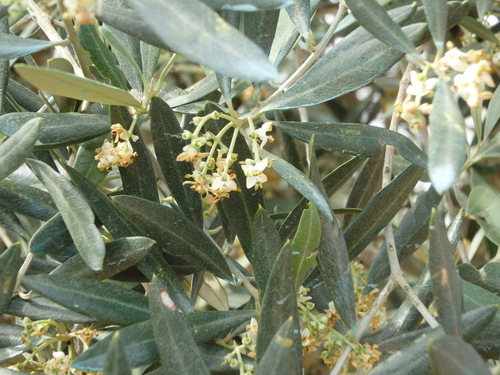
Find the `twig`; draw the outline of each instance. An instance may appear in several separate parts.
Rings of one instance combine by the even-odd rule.
[[[373,318],[380,308],[385,302],[388,297],[395,287],[396,283],[391,278],[379,294],[367,314],[357,325],[354,340],[355,343],[359,343],[362,336],[368,327]],[[352,350],[352,346],[346,346],[342,354],[336,364],[330,375],[338,375],[343,368],[344,364]]]
[[[57,31],[52,24],[48,15],[32,0],[27,0],[27,9],[36,22],[44,32],[50,41],[57,42],[62,42],[63,40]],[[54,46],[60,55],[69,61],[73,67],[76,74],[80,76],[84,76],[82,70],[73,57],[69,51],[68,47],[64,46]]]
[[[32,252],[28,252],[28,253],[18,273],[17,280],[14,289],[13,293],[17,292],[20,286],[22,277],[24,276],[31,264],[34,257],[34,255]]]
[[[88,78],[93,78],[93,76],[89,69],[88,64],[87,66],[84,50],[80,41],[80,40],[71,20],[62,17],[62,21],[65,28],[68,34],[68,38],[72,45],[76,55],[81,67],[83,75]],[[62,0],[56,0],[61,14],[64,14],[65,8]]]
[[[347,10],[347,7],[343,0],[340,0],[338,10],[332,23],[313,53],[305,61],[275,92],[259,105],[250,113],[253,117],[265,107],[281,95],[301,77],[305,74],[314,63],[319,59],[336,31],[337,27]]]
[[[385,234],[387,246],[387,250],[391,272],[391,278],[397,285],[401,286],[415,306],[418,310],[433,328],[439,325],[435,319],[418,297],[406,280],[403,274],[396,251],[396,247],[391,222],[385,227]],[[384,162],[382,185],[382,189],[391,182],[392,174],[392,165],[394,153],[394,147],[387,144]],[[415,66],[409,63],[404,73],[400,83],[399,90],[396,103],[400,103],[404,100],[406,93],[406,89],[409,85],[410,73]],[[399,122],[400,116],[399,112],[394,111],[391,120],[389,130],[396,132]]]

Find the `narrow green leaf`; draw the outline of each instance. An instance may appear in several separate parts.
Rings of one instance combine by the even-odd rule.
[[[392,219],[397,214],[418,181],[422,173],[423,169],[415,165],[412,165],[401,173],[388,185],[373,197],[371,201],[362,212],[345,231],[344,235],[351,260],[361,253],[365,248],[375,237]]]
[[[500,304],[500,297],[476,285],[466,281],[462,279],[463,295],[463,303],[464,311],[472,311],[472,310],[487,306]],[[500,322],[500,311],[495,314],[495,322]]]
[[[322,181],[325,187],[326,192],[329,197],[333,195],[336,191],[342,187],[357,170],[361,166],[365,159],[359,157],[355,157],[346,162],[327,175]],[[302,198],[298,204],[293,209],[280,227],[279,232],[282,239],[290,238],[295,231],[300,219],[302,211],[304,210],[307,205],[307,199]]]
[[[26,240],[29,240],[29,236],[19,219],[11,210],[3,209],[5,208],[0,207],[0,225],[5,229],[10,230]]]
[[[172,97],[168,97],[163,90],[158,94],[162,99],[166,101],[168,105],[172,108],[182,106],[186,104],[194,102],[205,97],[209,94],[217,90],[218,86],[217,78],[216,74],[210,74],[199,82],[197,84],[195,88],[188,93],[183,90],[181,90],[182,95],[178,95],[181,93],[177,93]],[[167,88],[171,90],[171,87],[163,85]],[[172,94],[169,91],[168,95]],[[178,88],[175,86],[176,90]]]
[[[303,0],[301,1],[296,1],[290,6],[286,8],[286,10],[291,19],[302,36],[307,39],[309,38],[311,5],[311,0]]]
[[[146,297],[136,292],[116,285],[95,280],[74,277],[63,275],[33,275],[23,277],[22,282],[27,288],[31,289],[55,302],[75,311],[92,317],[100,322],[125,326],[149,319],[148,302]]]
[[[429,342],[429,353],[432,365],[435,370],[435,375],[446,375],[450,374],[463,375],[490,375],[491,373],[481,357],[471,345],[466,343],[460,339],[453,336],[444,336]]]
[[[429,227],[429,268],[431,276],[432,288],[440,320],[446,333],[458,337],[462,336],[461,318],[462,306],[462,292],[453,257],[453,252],[447,236],[443,219],[434,208]]]
[[[68,60],[64,58],[54,58],[47,61],[48,63],[47,67],[50,69],[57,70],[65,72],[72,74],[74,73],[74,68],[72,64]],[[75,110],[77,100],[69,98],[62,96],[54,95],[54,98],[57,104],[59,114],[60,113],[74,112]]]
[[[202,358],[194,339],[189,330],[181,314],[176,308],[165,289],[161,290],[161,283],[154,277],[151,283],[150,302],[151,319],[152,323],[154,337],[163,366],[168,369],[168,373],[173,373],[181,375],[201,374],[210,374]]]
[[[85,197],[96,214],[113,236],[115,238],[135,236],[144,235],[126,219],[118,210],[109,198],[73,169],[65,165],[63,165],[75,185]],[[167,263],[160,249],[156,245],[146,256],[143,260],[136,264],[137,268],[150,280],[155,273],[168,289],[172,298],[179,307],[184,311],[192,311],[192,307],[184,288],[173,270],[177,265],[177,263]],[[190,269],[188,273],[193,273]]]
[[[264,11],[250,12],[244,14],[245,35],[262,49],[267,56],[270,51],[274,37],[279,16],[279,10],[268,10]]]
[[[10,70],[10,60],[4,60],[0,62],[0,115],[4,114],[7,110],[4,110],[4,106],[9,82]],[[0,33],[8,34],[10,32],[9,27],[9,22],[7,17],[0,16]]]
[[[110,31],[112,38],[116,39],[120,46],[116,47],[111,43],[114,55],[118,61],[123,74],[132,88],[138,90],[139,93],[144,93],[144,82],[142,62],[142,55],[141,44],[145,45],[155,50],[159,49],[149,45],[126,33],[108,25],[106,25],[101,27],[103,27]],[[122,1],[116,4],[121,7],[125,7],[125,2]],[[145,54],[148,54],[147,49],[144,49]],[[151,82],[151,77],[145,82]],[[136,70],[138,66],[140,70]],[[135,21],[138,21],[137,16]],[[133,24],[135,26],[137,22]],[[123,51],[119,51],[120,48]]]
[[[46,191],[21,183],[5,178],[7,179],[0,180],[0,205],[15,212],[19,213],[45,221],[48,220],[58,212],[51,197]]]
[[[489,103],[488,108],[484,130],[484,140],[488,137],[497,124],[500,118],[500,89],[498,86],[495,90],[494,94]]]
[[[232,276],[225,259],[217,246],[193,223],[173,209],[169,207],[131,196],[117,196],[113,198],[113,202],[118,208],[134,225],[156,241],[164,248],[175,255],[180,255],[191,262],[193,264],[198,265],[222,278],[232,280]]]
[[[39,118],[41,119],[41,131],[39,139],[35,144],[35,149],[48,149],[66,146],[82,142],[103,134],[110,131],[110,125],[107,116],[90,114],[68,113],[28,113],[12,113],[4,115],[0,117],[0,132],[6,135],[11,136],[21,128],[27,122]]]
[[[282,9],[280,15],[277,26],[275,36],[271,50],[269,54],[271,60],[277,67],[289,53],[299,38],[299,31],[289,16],[287,11]],[[315,12],[321,0],[310,0],[310,8],[309,19]]]
[[[369,375],[402,374],[432,374],[431,362],[427,350],[430,340],[441,337],[445,334],[443,328],[440,326],[434,329],[424,329],[404,335],[399,336],[389,341],[403,341],[403,343],[396,346],[394,344],[388,345],[384,342],[379,346],[384,352],[398,350],[397,352],[389,356],[372,370]],[[461,323],[464,328],[464,337],[465,341],[470,341],[477,337],[482,330],[489,325],[496,312],[496,308],[492,306],[479,309],[463,314]],[[404,336],[409,336],[409,340],[404,340]]]
[[[352,38],[346,38],[325,55],[301,78],[282,95],[263,109],[266,111],[309,106],[324,102],[348,93],[366,85],[385,72],[403,57],[405,54],[376,39],[360,40],[352,40]],[[425,28],[425,24],[414,24],[402,28],[409,37],[411,41],[415,42],[419,40]]]
[[[464,27],[472,33],[476,34],[477,37],[487,40],[497,45],[500,43],[499,39],[495,35],[491,30],[478,20],[473,18],[469,16],[465,16],[460,22],[460,25]]]
[[[375,194],[381,189],[382,177],[382,170],[384,162],[385,153],[381,152],[379,155],[369,158],[363,168],[360,172],[353,185],[346,204],[346,208],[364,208],[373,196]],[[345,215],[344,218],[343,227],[347,228],[354,219],[355,215]]]
[[[34,146],[40,135],[41,127],[41,119],[37,118],[28,121],[15,133],[0,145],[0,179],[4,178],[14,171],[23,164],[30,154]]]
[[[490,261],[483,267],[485,275],[484,280],[489,283],[499,288],[500,288],[500,263]]]
[[[141,41],[140,46],[140,51],[142,67],[143,74],[146,82],[150,82],[153,77],[156,70],[159,58],[161,53],[161,49],[155,47]]]
[[[66,164],[62,164],[63,167],[74,185],[86,200],[99,219],[104,225],[108,231],[112,234],[114,238],[127,237],[137,235],[139,235],[139,231],[122,215],[119,212],[107,195],[106,195],[77,171]]]
[[[24,327],[14,324],[4,323],[0,323],[0,348],[15,346],[23,344],[22,335],[23,330],[24,332]]]
[[[8,92],[9,94],[15,102],[27,110],[31,112],[37,112],[44,104],[43,99],[37,95],[37,94],[20,83],[12,79],[8,79]],[[10,70],[10,63],[9,65],[9,72]]]
[[[95,186],[98,186],[105,179],[108,174],[108,170],[100,170],[97,166],[99,161],[95,159],[97,148],[102,148],[105,138],[111,141],[109,132],[79,145],[73,166],[79,173]]]
[[[297,356],[302,356],[302,352],[297,352],[294,343],[295,338],[294,330],[296,330],[292,316],[284,322],[274,336],[262,358],[257,369],[256,375],[276,374],[280,373],[284,374],[297,375],[301,375],[301,370],[296,368],[295,364]]]
[[[231,100],[231,78],[220,75],[222,74],[215,73],[218,85],[223,97],[226,102]]]
[[[92,23],[87,25],[81,25],[78,29],[78,35],[83,47],[89,54],[90,59],[101,75],[110,82],[111,85],[127,91],[127,86],[122,73],[115,63],[115,58],[102,39],[101,34],[100,36],[96,25]]]
[[[137,141],[132,142],[132,148],[139,154],[134,159],[133,163],[126,167],[119,167],[124,192],[128,195],[132,195],[155,202],[159,201],[158,191],[156,183],[156,177],[152,163],[149,155],[149,151],[141,134],[137,125],[132,133],[138,137]],[[129,129],[133,121],[132,117],[127,109],[122,106],[111,106],[110,111],[110,119],[112,124],[120,123],[125,129]]]
[[[115,332],[112,337],[110,344],[106,353],[106,362],[103,371],[103,375],[129,375],[132,373],[127,361],[127,359],[120,336],[120,332]]]
[[[461,172],[467,157],[467,141],[465,135],[465,125],[464,120],[457,102],[452,92],[447,83],[441,79],[438,83],[433,101],[433,109],[431,112],[429,122],[430,137],[429,142],[429,176],[434,187],[438,193],[442,193],[452,187]]]
[[[133,368],[141,366],[147,366],[159,360],[159,355],[154,341],[152,328],[150,319],[126,327],[119,330],[119,332],[129,366]],[[106,357],[106,353],[111,341],[112,337],[111,335],[101,340],[93,345],[87,350],[81,354],[72,362],[71,367],[85,371],[102,371],[105,365]]]
[[[201,199],[199,194],[191,189],[188,185],[183,184],[186,175],[193,173],[193,167],[191,163],[176,161],[177,156],[183,151],[182,149],[187,143],[179,135],[182,131],[180,126],[174,113],[168,105],[161,99],[157,97],[153,97],[151,101],[150,114],[150,123],[155,151],[158,161],[170,191],[184,214],[194,222],[200,226],[202,225],[202,218]]]
[[[262,297],[265,293],[265,289],[271,273],[272,267],[278,256],[281,249],[281,241],[275,225],[264,208],[260,207],[253,218],[252,233],[252,252],[248,256],[253,268],[257,285]]]
[[[489,140],[486,144],[478,153],[474,158],[474,160],[480,160],[484,158],[496,158],[500,157],[500,133],[498,133],[492,138],[494,139]],[[489,109],[488,112],[490,111]]]
[[[0,315],[2,315],[6,310],[12,296],[12,293],[17,280],[17,274],[22,264],[21,253],[21,247],[19,243],[16,243],[0,254]]]
[[[424,8],[426,17],[433,40],[436,47],[441,50],[444,48],[445,36],[447,28],[447,16],[448,8],[446,0],[424,0],[422,1]]]
[[[210,7],[217,10],[229,10],[245,12],[253,12],[273,9],[277,9],[290,6],[293,2],[293,0],[200,0],[204,3]]]
[[[317,260],[320,271],[326,287],[344,323],[348,328],[353,329],[356,325],[356,309],[353,282],[349,260],[348,248],[337,220],[330,221],[320,214],[321,222],[321,241],[318,250]]]
[[[376,37],[382,41],[406,54],[417,55],[413,44],[407,36],[399,26],[375,0],[366,0],[362,1],[350,0],[344,0],[356,19],[360,22],[360,24]]]
[[[47,319],[48,316],[55,321],[60,322],[87,324],[95,323],[96,319],[83,314],[78,313],[60,305],[44,297],[36,295],[27,300],[23,300],[18,296],[14,296],[11,300],[6,313],[16,316],[28,317],[33,320],[38,320]]]
[[[96,18],[109,26],[147,43],[162,49],[170,49],[153,31],[148,22],[143,21],[137,17],[137,14],[134,10],[120,7],[103,4],[102,7],[102,12],[97,13]]]
[[[294,188],[298,191],[318,208],[318,210],[325,214],[328,219],[332,220],[333,217],[328,203],[316,187],[304,174],[287,162],[277,156],[270,154],[270,158],[275,159],[271,166],[274,170]]]
[[[17,58],[36,53],[57,45],[67,44],[66,41],[53,42],[35,39],[19,37],[6,33],[1,32],[0,35],[0,61],[15,59]]]
[[[53,94],[81,100],[86,100],[103,104],[141,107],[141,104],[127,91],[108,85],[102,83],[63,72],[38,67],[34,67],[20,64],[15,64],[14,69],[21,77],[40,90],[47,91]]]
[[[103,280],[109,278],[122,271],[136,264],[146,256],[152,248],[155,242],[147,237],[125,237],[106,244],[106,254],[103,263],[103,267],[101,271],[94,271],[88,267],[79,254],[72,257],[63,263],[52,272],[51,275],[70,275],[74,277],[89,278],[97,280]]]
[[[241,324],[247,322],[256,315],[256,311],[241,310],[243,311],[215,311],[188,313],[182,315],[189,329],[197,344],[209,342],[218,336]],[[132,368],[150,364],[160,360],[159,355],[154,340],[151,320],[147,320],[120,329],[120,335],[129,364]],[[72,363],[72,367],[83,370],[90,371],[101,371],[105,362],[105,354],[111,340],[110,335],[92,346],[88,350],[83,353]]]
[[[302,346],[298,324],[297,302],[292,280],[291,263],[291,249],[288,243],[282,249],[274,263],[266,288],[266,292],[262,301],[262,307],[259,322],[259,333],[257,337],[257,361],[261,361],[263,357],[283,323],[288,320],[291,315],[293,317],[294,333],[292,340],[295,349],[297,353],[301,353]],[[295,369],[293,374],[302,372],[302,356],[297,355],[291,366]]]
[[[478,14],[480,18],[483,18],[490,9],[493,4],[493,0],[476,0],[476,6]]]
[[[157,244],[146,257],[141,262],[137,263],[137,268],[150,280],[156,275],[163,285],[169,292],[171,298],[180,310],[184,312],[192,312],[193,308],[191,302],[188,297],[185,287],[178,278],[178,277],[173,268],[177,263],[165,259],[164,253]],[[190,270],[186,273],[191,274],[200,270],[197,268],[194,270]],[[190,263],[187,265],[192,267]]]
[[[164,1],[142,0],[129,0],[128,2],[139,14],[144,20],[148,22],[159,37],[175,51],[198,63],[206,66],[225,76],[248,79],[258,82],[277,79],[277,70],[267,59],[266,55],[255,45],[228,24],[209,7],[197,0],[172,0]],[[210,43],[205,42],[209,36]],[[156,9],[152,13],[151,9]],[[194,18],[198,22],[193,22]],[[225,58],[221,59],[222,54]]]
[[[402,263],[418,249],[428,237],[428,226],[432,208],[437,207],[442,197],[432,187],[419,196],[415,204],[411,209],[407,211],[401,222],[394,232],[395,243],[399,261]],[[371,289],[375,287],[390,275],[390,267],[385,242],[380,248],[370,268],[367,283]]]
[[[70,234],[61,214],[58,213],[44,223],[33,235],[30,240],[29,245],[30,252],[37,254],[58,254],[74,243],[74,241]]]
[[[320,217],[317,210],[314,205],[309,204],[309,208],[303,211],[301,217],[296,234],[291,244],[292,250],[292,271],[294,287],[296,291],[302,284],[308,272],[316,264],[316,254],[314,251],[319,247],[321,235],[321,224]]]
[[[79,252],[89,267],[95,270],[101,270],[105,252],[105,246],[101,235],[94,223],[95,216],[87,203],[71,183],[43,162],[31,159],[27,163],[47,189],[55,203],[72,237]]]
[[[370,157],[378,155],[383,151],[386,144],[393,145],[402,156],[409,161],[424,168],[427,167],[426,157],[420,149],[409,139],[401,134],[386,129],[364,124],[330,123],[314,122],[305,123],[286,122],[275,122],[276,126],[292,136],[305,142],[309,142],[310,138],[314,133],[316,146],[330,151],[345,153],[358,156]]]
[[[105,26],[101,26],[99,29],[103,36],[106,40],[112,47],[115,51],[122,55],[123,57],[130,65],[139,78],[143,77],[141,69],[135,60],[130,54],[125,47],[118,38],[114,35],[110,29]]]

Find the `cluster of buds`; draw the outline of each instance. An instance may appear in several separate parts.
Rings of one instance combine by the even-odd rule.
[[[438,63],[438,69],[448,74],[453,74],[453,83],[452,88],[467,104],[470,108],[475,109],[479,107],[482,101],[492,97],[492,92],[486,90],[486,87],[495,87],[495,84],[491,76],[492,68],[486,57],[486,52],[484,49],[478,50],[471,50],[464,52],[453,46],[452,42],[448,42],[447,46],[449,49]]]
[[[95,157],[99,162],[97,167],[101,170],[111,171],[115,165],[122,167],[126,167],[133,163],[133,158],[139,155],[134,151],[130,141],[136,141],[139,137],[124,129],[121,124],[113,124],[111,127],[111,133],[114,137],[113,141],[105,140],[101,148],[94,150],[98,153]]]
[[[49,375],[82,375],[89,372],[85,372],[70,367],[74,355],[76,354],[73,348],[77,339],[83,346],[83,350],[87,350],[93,337],[98,335],[97,331],[88,327],[77,329],[71,330],[63,323],[56,322],[50,319],[34,321],[26,317],[22,321],[24,328],[21,338],[25,346],[31,350],[25,361],[9,367],[19,371],[34,371],[31,373],[43,373]],[[61,344],[71,343],[66,350]]]
[[[233,368],[239,367],[241,375],[250,375],[254,373],[253,365],[244,363],[242,356],[243,354],[251,358],[256,358],[256,347],[258,327],[258,321],[253,317],[250,322],[246,327],[246,331],[241,336],[241,344],[232,346],[232,352],[225,356],[222,365],[228,365]]]
[[[193,132],[184,130],[181,136],[190,143],[183,147],[183,151],[178,155],[176,160],[194,163],[194,172],[186,176],[189,180],[184,182],[204,197],[204,201],[209,204],[208,213],[215,211],[215,205],[222,198],[228,198],[230,193],[239,189],[236,180],[236,174],[231,170],[232,164],[238,160],[238,155],[232,152],[237,136],[242,129],[238,126],[234,126],[230,118],[226,118],[230,121],[216,136],[210,132],[200,133],[204,125],[209,119],[219,119],[222,114],[215,112],[203,117],[196,117],[192,120],[196,128]],[[274,139],[266,133],[272,130],[271,122],[263,124],[259,129],[253,129],[248,136],[253,144],[254,159],[248,159],[239,162],[246,178],[246,188],[262,188],[263,183],[268,181],[264,171],[270,164],[269,158],[259,159],[259,142],[261,147]],[[231,129],[233,130],[232,143],[228,146],[222,142],[222,136]]]
[[[361,344],[353,344],[351,331],[345,336],[335,330],[335,325],[342,320],[332,301],[330,302],[327,310],[323,313],[317,313],[313,302],[307,294],[309,290],[301,286],[297,293],[297,299],[301,324],[301,330],[303,353],[309,353],[322,349],[320,357],[326,365],[332,366],[338,361],[347,345],[353,349],[350,353],[348,359],[352,366],[365,372],[370,371],[373,366],[378,363],[381,354],[376,345],[371,346],[367,343]],[[365,296],[363,292],[367,277],[364,267],[357,263],[351,263],[351,269],[355,283],[356,311],[358,319],[362,319],[375,300],[375,290]],[[376,331],[378,327],[386,321],[385,307],[381,307],[371,322],[372,332]]]

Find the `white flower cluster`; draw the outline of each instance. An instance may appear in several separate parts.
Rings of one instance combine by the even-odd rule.
[[[484,49],[478,50],[471,50],[463,52],[449,43],[450,48],[440,61],[439,68],[449,74],[454,74],[452,88],[467,104],[472,109],[478,108],[483,100],[490,99],[494,93],[486,90],[486,87],[496,87],[491,75],[492,71],[490,64],[486,59],[486,53]]]
[[[101,170],[107,169],[106,170],[111,171],[115,165],[122,167],[126,167],[133,163],[133,158],[139,155],[135,152],[131,144],[131,140],[135,142],[138,138],[138,136],[131,134],[129,131],[125,130],[121,124],[113,124],[111,127],[111,134],[115,136],[113,143],[106,139],[102,147],[95,150],[98,154],[95,157],[99,162],[97,167]]]
[[[217,114],[213,113],[204,117],[194,117],[193,122],[197,128],[192,132],[184,130],[181,137],[190,143],[183,147],[183,151],[177,156],[176,161],[185,161],[194,163],[194,172],[186,177],[190,179],[184,183],[189,184],[191,188],[204,196],[204,200],[210,205],[208,213],[215,211],[215,204],[222,198],[228,198],[231,191],[238,191],[235,173],[230,169],[234,162],[238,160],[238,155],[232,152],[234,144],[229,147],[222,143],[222,136],[228,129],[233,129],[233,141],[237,140],[235,136],[240,131],[239,127],[228,126],[217,135],[208,132],[201,134],[202,127],[209,118],[218,118]],[[258,150],[268,142],[272,142],[274,138],[266,133],[272,131],[272,122],[266,122],[259,128],[250,133],[249,137],[254,144],[253,151],[254,159],[248,158],[244,161],[239,162],[246,177],[246,188],[262,188],[263,183],[267,181],[267,177],[263,172],[271,163],[270,158],[260,159]],[[215,159],[215,152],[218,153]]]

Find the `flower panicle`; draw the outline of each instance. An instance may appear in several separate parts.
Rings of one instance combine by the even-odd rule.
[[[138,136],[134,135],[123,127],[120,123],[111,125],[111,133],[114,137],[113,142],[106,139],[101,147],[95,150],[96,154],[95,159],[99,161],[97,167],[101,170],[111,171],[115,165],[122,167],[126,167],[133,163],[134,159],[133,158],[138,156],[138,154],[133,148],[131,142],[132,140],[134,142],[138,140]]]

